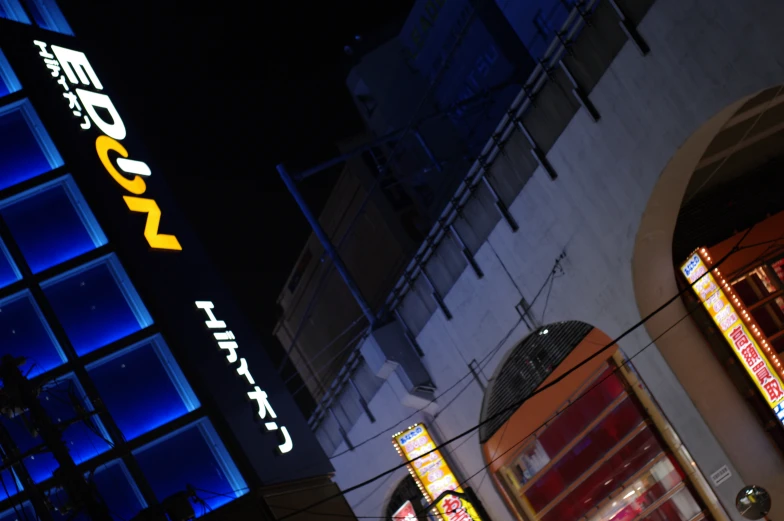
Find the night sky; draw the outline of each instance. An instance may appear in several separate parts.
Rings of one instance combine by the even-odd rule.
[[[175,2],[136,2],[61,0],[60,4],[78,38],[95,54],[113,66],[99,70],[121,111],[143,134],[153,169],[167,178],[181,206],[197,229],[228,285],[262,335],[273,358],[280,356],[280,348],[270,335],[276,320],[274,303],[311,229],[273,168],[281,161],[293,166],[311,166],[336,154],[335,141],[358,132],[362,126],[343,82],[350,63],[343,49],[358,34],[375,34],[391,21],[403,19],[414,1],[396,0],[381,3],[356,0],[337,2],[265,2],[263,10],[250,8],[261,4],[246,2],[190,2],[177,9]],[[337,174],[333,173],[309,179],[301,188],[315,210],[321,207]]]

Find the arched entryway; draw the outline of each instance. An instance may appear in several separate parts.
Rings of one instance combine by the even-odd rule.
[[[677,267],[687,259],[684,251],[734,238],[736,242],[745,236],[744,231],[770,214],[770,210],[757,208],[735,214],[735,222],[726,222],[726,212],[738,211],[726,202],[749,200],[748,194],[708,197],[697,205],[701,195],[718,194],[723,186],[725,190],[751,190],[743,177],[758,174],[781,160],[784,140],[784,89],[777,86],[738,100],[718,113],[694,132],[668,163],[652,193],[637,233],[632,266],[635,297],[641,316],[645,316],[657,309],[685,286]],[[677,299],[645,324],[648,336],[656,339],[656,346],[673,371],[726,455],[723,464],[733,475],[733,487],[749,483],[764,485],[775,497],[784,493],[784,459],[750,402],[749,391],[736,383],[746,376],[730,366],[738,360],[721,356],[706,338],[706,332],[698,326],[699,316],[688,317],[690,311],[682,299]],[[722,469],[722,462],[716,462],[715,467],[702,469],[706,475]],[[721,494],[726,504],[733,500],[735,489]],[[770,199],[764,188],[756,188],[761,199]],[[753,242],[753,234],[746,237]]]
[[[489,471],[499,491],[518,518],[533,521],[553,521],[565,519],[584,519],[590,521],[629,521],[637,519],[677,520],[692,519],[726,519],[703,477],[661,413],[631,364],[607,335],[588,324],[576,320],[545,325],[511,349],[497,369],[486,392],[482,412],[482,420],[488,420],[480,431],[480,440]],[[516,410],[510,407],[525,400]]]

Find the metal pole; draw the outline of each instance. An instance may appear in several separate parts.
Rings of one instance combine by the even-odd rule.
[[[284,183],[297,203],[326,252],[332,260],[336,269],[343,279],[363,313],[367,318],[371,326],[375,326],[376,320],[375,315],[363,296],[360,290],[330,239],[316,217],[307,205],[296,184],[287,171],[283,164],[278,164],[277,169]]]

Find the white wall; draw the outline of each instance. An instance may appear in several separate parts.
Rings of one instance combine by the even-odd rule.
[[[565,249],[564,276],[555,280],[544,321],[581,320],[596,326],[613,338],[640,320],[632,284],[631,264],[637,229],[659,175],[682,143],[709,118],[735,100],[784,81],[784,33],[781,29],[784,8],[780,2],[755,0],[657,0],[638,29],[652,50],[645,58],[628,42],[590,96],[602,118],[595,124],[584,111],[579,111],[548,156],[559,177],[552,182],[540,168],[510,208],[521,229],[514,234],[502,220],[476,256],[486,276],[480,280],[468,268],[445,299],[454,319],[448,322],[438,310],[416,340],[426,353],[424,360],[440,391],[467,373],[467,362],[484,357],[519,320],[514,306],[521,298],[506,274],[507,269],[529,302],[544,282],[557,255]],[[704,473],[710,473],[723,464],[734,466],[654,346],[635,359],[635,364]],[[339,486],[345,488],[400,462],[389,441],[393,430],[354,452],[333,461]],[[482,394],[476,383],[435,422],[442,438],[449,438],[478,423]],[[360,422],[349,435],[356,443],[413,411],[401,406],[387,384],[370,405],[379,418],[374,426]],[[453,458],[464,477],[485,466],[476,439],[459,448]],[[384,515],[385,497],[406,473],[401,472],[355,509],[357,515]],[[512,518],[487,477],[478,492],[494,521]],[[619,343],[628,356],[634,356],[651,340],[642,328]],[[528,333],[520,324],[483,372],[489,377],[503,354]],[[744,482],[735,470],[732,479],[716,491],[726,505]],[[348,496],[353,506],[372,489],[373,485]],[[519,146],[508,145],[507,150],[526,150],[519,134],[513,137]],[[770,456],[784,475],[784,465],[775,451]],[[534,305],[541,318],[545,299],[543,294]],[[438,403],[449,403],[451,393]],[[476,488],[482,475],[471,482]]]

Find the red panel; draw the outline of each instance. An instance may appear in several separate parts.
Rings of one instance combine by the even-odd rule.
[[[612,457],[610,458],[545,515],[541,521],[560,521],[578,519],[583,516],[608,496],[612,491],[616,489],[663,451],[650,429],[646,429],[636,436]]]
[[[582,431],[623,392],[624,388],[622,383],[610,368],[603,373],[599,378],[600,383],[576,400],[575,405],[569,407],[562,413],[556,417],[543,433],[539,436],[539,440],[546,453],[551,457],[558,453],[562,448],[569,443]]]
[[[633,401],[628,398],[620,404],[604,419],[584,437],[549,470],[535,481],[525,494],[535,511],[539,511],[548,504],[567,487],[574,482],[606,454],[616,447],[619,442],[641,423],[642,417]]]

